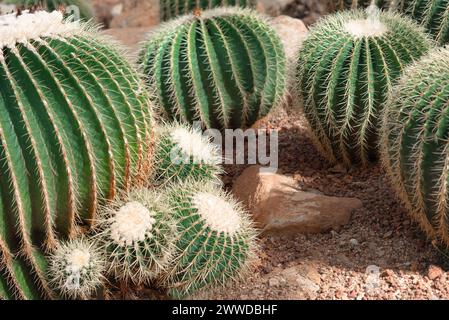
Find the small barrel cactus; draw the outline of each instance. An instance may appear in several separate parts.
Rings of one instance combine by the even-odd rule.
[[[280,103],[285,93],[285,67],[286,59],[282,43],[276,33],[259,15],[248,9],[220,8],[183,17],[170,23],[165,24],[152,34],[140,52],[140,63],[150,86],[155,91],[156,105],[160,106],[165,117],[170,120],[175,119],[189,123],[201,120],[206,127],[216,129],[249,127]]]
[[[433,35],[437,42],[441,45],[449,43],[449,0],[395,0],[395,9],[402,13],[410,16],[421,24],[429,33]]]
[[[95,236],[105,251],[109,266],[109,270],[118,280],[131,281],[135,284],[148,283],[153,280],[165,270],[170,262],[175,251],[176,224],[169,209],[156,193],[147,189],[137,189],[128,193],[125,198],[114,201],[104,208],[99,224],[100,232]]]
[[[365,164],[378,158],[378,133],[380,125],[380,117],[388,92],[404,67],[427,52],[433,43],[413,21],[389,12],[381,12],[370,7],[367,11],[350,11],[335,14],[326,18],[314,26],[300,51],[297,75],[297,93],[311,126],[314,141],[325,157],[332,162],[341,162],[348,166],[360,163]]]
[[[55,251],[49,258],[50,264],[48,270],[48,275],[51,284],[55,291],[59,293],[62,297],[72,299],[88,299],[92,297],[103,284],[105,279],[103,275],[105,271],[106,260],[102,254],[101,250],[92,243],[84,239],[77,239],[66,242],[59,243]]]
[[[6,4],[14,4],[19,7],[26,8],[40,7],[50,12],[57,10],[64,10],[67,14],[72,15],[76,18],[86,20],[90,20],[93,16],[93,9],[89,0],[6,0]]]
[[[231,280],[245,274],[253,261],[256,250],[256,231],[253,227],[247,214],[235,200],[214,184],[201,181],[188,181],[179,185],[175,185],[167,191],[167,202],[174,212],[174,216],[178,223],[178,231],[175,242],[178,251],[166,277],[169,293],[176,298],[181,298],[191,294],[200,289],[225,284]]]
[[[382,149],[382,161],[391,179],[392,184],[406,207],[430,237],[442,241],[449,247],[449,196],[448,192],[449,170],[449,125],[448,121],[449,107],[449,48],[435,50],[419,62],[408,68],[394,89],[384,114],[383,121],[381,145]]]
[[[113,199],[116,193],[129,187],[133,177],[143,173],[150,156],[151,121],[148,96],[138,75],[113,45],[98,36],[91,27],[75,22],[65,22],[61,13],[57,11],[51,13],[40,11],[33,13],[25,11],[20,14],[0,15],[0,194],[0,250],[4,257],[1,266],[13,281],[9,282],[19,298],[52,297],[46,277],[46,261],[43,253],[53,249],[60,238],[72,238],[80,232],[78,221],[90,226],[97,209],[106,199]]]
[[[189,126],[176,124],[166,125],[156,130],[156,145],[154,154],[153,171],[153,179],[156,184],[164,184],[170,181],[184,181],[189,179],[218,180],[222,170],[220,165],[222,158],[218,148],[210,142],[208,138],[204,136],[201,131],[192,128]]]
[[[203,10],[210,9],[218,7],[230,6],[251,7],[255,7],[256,3],[256,0],[187,0],[183,1],[175,0],[160,0],[160,15],[161,21],[165,21],[170,20],[179,16],[191,13],[198,9]]]

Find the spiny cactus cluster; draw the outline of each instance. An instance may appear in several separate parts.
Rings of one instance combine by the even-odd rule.
[[[382,133],[382,158],[393,185],[405,205],[431,238],[441,240],[449,247],[448,195],[449,167],[448,159],[449,143],[449,125],[448,121],[449,107],[449,49],[434,49],[431,54],[407,69],[392,93],[384,115]]]
[[[0,222],[0,250],[4,261],[3,278],[9,285],[10,292],[17,298],[33,298],[54,297],[46,276],[47,264],[44,253],[55,249],[61,237],[72,237],[80,232],[79,224],[90,225],[100,204],[106,199],[113,199],[116,193],[129,187],[136,176],[145,172],[145,166],[150,156],[150,140],[151,122],[148,96],[137,74],[116,48],[87,27],[76,23],[64,22],[61,13],[39,11],[34,13],[13,14],[0,17],[1,30],[0,37]]]
[[[156,184],[163,184],[172,180],[183,181],[190,179],[197,179],[218,180],[218,176],[222,173],[219,165],[221,162],[222,158],[217,147],[210,143],[200,130],[191,128],[176,123],[163,126],[156,133],[156,142],[153,165],[153,179]]]
[[[155,284],[166,289],[173,298],[181,298],[194,293],[198,290],[223,285],[236,278],[243,277],[252,265],[257,247],[255,238],[257,234],[247,214],[231,196],[220,189],[215,177],[204,175],[201,167],[193,166],[183,180],[172,179],[162,188],[155,189],[139,188],[120,194],[100,210],[97,227],[92,238],[93,246],[86,247],[84,240],[64,244],[52,255],[49,275],[57,293],[69,298],[88,298],[97,292],[106,274],[125,284]],[[176,125],[164,127],[159,134],[160,140],[183,134],[182,141],[193,140],[187,145],[197,144],[204,156],[216,157],[215,151],[207,140],[199,140],[191,128]],[[183,164],[172,164],[181,168]],[[215,171],[220,171],[217,163]],[[179,172],[183,170],[172,168]]]
[[[160,15],[161,21],[165,21],[170,20],[179,16],[185,15],[193,12],[196,10],[205,10],[214,8],[219,7],[228,7],[233,6],[246,7],[250,8],[255,6],[257,2],[256,0],[185,0],[181,1],[177,0],[160,0]]]
[[[10,4],[14,4],[18,6],[18,7],[27,8],[39,7],[42,6],[42,8],[50,12],[57,10],[67,10],[67,14],[79,14],[80,19],[88,20],[92,18],[93,14],[93,9],[89,0],[6,0],[6,3]]]
[[[242,128],[250,126],[281,102],[285,93],[285,55],[282,43],[274,31],[265,21],[252,11],[243,9],[228,8],[210,10],[197,15],[185,16],[171,23],[165,24],[152,34],[140,54],[140,62],[149,85],[155,93],[155,103],[162,107],[162,113],[169,121],[174,119],[190,123],[201,120],[207,128]]]
[[[410,16],[421,24],[436,40],[441,45],[449,43],[449,0],[396,0],[396,9],[400,12]]]
[[[410,20],[389,12],[379,12],[349,11],[335,14],[326,18],[313,27],[308,37],[300,50],[297,74],[297,92],[303,104],[305,114],[310,123],[316,143],[328,160],[341,162],[348,166],[355,163],[367,163],[378,158],[378,139],[380,124],[380,116],[390,89],[406,65],[419,58],[428,51],[432,43],[416,24]]]

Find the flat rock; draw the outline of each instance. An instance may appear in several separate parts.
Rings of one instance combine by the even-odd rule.
[[[276,234],[313,234],[327,232],[331,230],[338,230],[349,222],[352,212],[362,207],[362,203],[359,199],[353,198],[331,197],[309,192],[305,192],[300,189],[294,179],[284,175],[260,172],[260,166],[253,166],[246,169],[236,181],[233,188],[233,193],[247,208],[263,233]]]

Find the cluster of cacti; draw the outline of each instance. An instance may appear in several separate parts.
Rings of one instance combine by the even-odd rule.
[[[8,283],[9,292],[18,298],[31,298],[54,297],[46,276],[47,263],[43,252],[54,250],[60,238],[72,237],[80,232],[80,223],[90,225],[99,206],[106,199],[113,199],[116,193],[129,187],[135,176],[145,172],[145,164],[150,155],[150,130],[151,122],[148,96],[138,75],[117,49],[88,28],[77,23],[64,22],[61,13],[40,11],[33,13],[26,12],[1,16],[0,53],[0,213],[0,251],[3,258],[1,281]]]
[[[383,118],[382,138],[381,142],[382,150],[382,159],[394,187],[405,205],[429,236],[441,240],[449,246],[449,217],[448,207],[449,197],[448,193],[449,163],[448,157],[449,145],[449,124],[448,120],[449,108],[449,49],[434,49],[431,54],[407,69],[392,93]]]
[[[41,7],[46,10],[50,12],[57,10],[65,10],[67,14],[72,15],[80,15],[76,18],[87,20],[91,19],[93,15],[93,9],[89,0],[6,0],[6,3],[10,4],[14,4],[23,9],[29,8],[32,9],[37,9]]]
[[[257,2],[256,0],[160,0],[160,17],[161,21],[166,21],[186,14],[195,13],[195,10],[204,10],[211,9],[219,7],[229,7],[231,6],[246,7],[250,8],[255,6]]]
[[[214,145],[198,130],[179,124],[199,121],[207,128],[248,128],[283,101],[286,91],[286,58],[281,40],[264,19],[249,9],[223,8],[201,11],[219,5],[247,6],[253,1],[161,1],[163,19],[194,10],[194,14],[187,15],[164,25],[152,33],[141,49],[138,63],[149,88],[113,44],[101,38],[87,25],[65,21],[60,11],[49,13],[35,9],[0,17],[0,251],[0,299],[90,298],[102,291],[107,275],[125,284],[162,285],[173,298],[181,298],[245,275],[257,251],[256,232],[245,210],[217,183],[221,173],[219,147]],[[371,1],[335,1],[335,9],[368,7],[367,11],[355,10],[335,14],[314,26],[299,52],[295,93],[302,104],[316,143],[330,161],[349,165],[377,159],[380,147],[384,164],[402,200],[430,236],[449,244],[448,197],[449,104],[449,48],[436,50],[419,62],[407,66],[427,53],[435,43],[410,19],[388,11],[379,12]],[[394,1],[394,7],[418,20],[442,43],[448,41],[449,1]],[[151,98],[170,123],[152,131]],[[62,3],[82,6],[83,2],[62,0],[44,1],[50,11]],[[374,3],[383,8],[389,8],[389,0]],[[22,5],[34,5],[37,1],[21,0]]]
[[[449,0],[396,0],[395,9],[411,17],[420,23],[436,40],[439,44],[443,45],[449,43]]]
[[[82,242],[69,243],[56,250],[52,257],[52,263],[49,274],[58,294],[70,298],[87,298],[96,292],[103,279],[96,271],[100,269],[123,283],[144,284],[155,283],[167,289],[172,297],[181,298],[194,293],[198,290],[224,284],[235,278],[242,277],[251,265],[256,249],[256,233],[246,213],[232,197],[220,189],[215,176],[206,174],[202,166],[192,166],[189,171],[182,171],[183,163],[174,162],[172,171],[184,174],[183,179],[171,179],[169,185],[161,190],[142,188],[132,190],[118,196],[100,210],[96,232],[91,240],[95,243],[91,252],[92,258],[105,263],[95,263],[95,278],[88,272],[81,271],[88,262],[84,260],[74,267],[66,268],[68,261],[74,262],[72,253],[77,257],[86,257],[82,253],[88,251]],[[182,143],[199,149],[203,158],[216,159],[216,151],[208,141],[188,127],[174,125],[164,127],[161,131],[164,135],[157,135],[157,139],[165,139],[182,135]],[[208,164],[212,173],[221,171],[218,164]],[[175,149],[178,147],[172,142],[165,147]],[[73,282],[82,284],[79,286],[72,286]],[[97,254],[96,248],[101,248],[101,253]]]
[[[152,175],[153,173],[153,181],[157,184],[163,184],[173,180],[180,181],[184,181],[188,179],[199,179],[218,180],[218,176],[222,173],[219,164],[221,165],[222,157],[217,146],[210,143],[208,138],[204,136],[200,130],[191,128],[175,123],[176,124],[166,125],[156,130],[154,157]]]
[[[170,120],[174,119],[190,123],[201,120],[207,128],[240,128],[249,127],[283,100],[285,88],[285,55],[282,42],[271,27],[263,19],[249,9],[223,8],[203,12],[193,16],[186,16],[164,25],[154,32],[141,50],[139,62],[149,85],[155,93],[155,103],[161,107],[163,115]]]
[[[239,204],[231,197],[214,184],[200,181],[188,181],[171,187],[166,194],[167,202],[172,209],[178,228],[175,240],[176,246],[178,251],[165,278],[165,282],[170,290],[170,295],[176,298],[181,298],[200,289],[216,285],[222,285],[233,278],[243,276],[253,260],[256,250],[256,233],[248,216]]]
[[[96,237],[101,246],[105,250],[110,272],[118,279],[135,283],[148,283],[156,278],[163,271],[167,268],[175,252],[174,238],[176,234],[176,224],[169,209],[159,194],[153,191],[141,188],[128,193],[123,199],[119,198],[104,208],[99,221],[99,232]]]
[[[348,11],[330,16],[315,25],[300,50],[297,74],[297,92],[302,102],[305,114],[310,123],[316,144],[329,161],[334,162],[338,161],[348,165],[359,163],[365,164],[378,158],[378,140],[380,125],[380,116],[390,89],[405,66],[426,53],[433,44],[416,24],[410,20],[389,12],[380,12]]]

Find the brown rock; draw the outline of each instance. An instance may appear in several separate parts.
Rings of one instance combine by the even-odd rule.
[[[271,24],[276,31],[282,40],[285,48],[286,57],[289,64],[289,69],[295,66],[297,59],[298,50],[307,36],[308,30],[304,23],[300,20],[286,16],[279,16],[272,20]]]
[[[157,25],[159,22],[159,1],[155,0],[148,0],[144,1],[134,0],[123,0],[120,14],[114,15],[110,24],[111,28],[125,28],[148,27]]]
[[[109,29],[103,32],[111,36],[116,39],[127,47],[133,54],[137,53],[139,49],[139,45],[146,37],[150,29],[151,28],[145,27],[139,28],[127,28]]]
[[[346,198],[330,197],[308,192],[301,191],[293,178],[277,174],[261,173],[259,166],[252,166],[244,171],[234,184],[233,192],[236,197],[245,204],[264,233],[283,233],[299,233],[310,234],[326,232],[334,229],[338,229],[349,222],[352,211],[363,206],[361,201],[354,198]]]
[[[428,271],[428,276],[430,280],[434,280],[437,279],[443,275],[443,270],[439,267],[434,265],[430,265]]]

